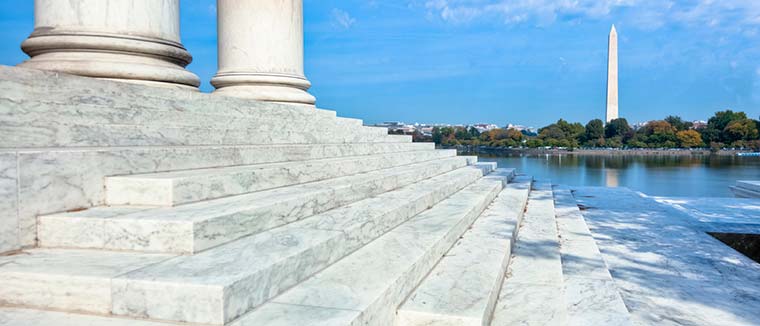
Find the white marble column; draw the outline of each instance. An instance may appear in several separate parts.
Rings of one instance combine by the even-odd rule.
[[[304,75],[303,54],[303,9],[302,0],[218,0],[218,31],[219,71],[211,82],[217,88],[216,93],[224,95],[243,97],[266,101],[307,105],[314,105],[316,99],[307,92],[311,84]]]
[[[85,76],[161,85],[167,85],[197,88],[200,84],[199,77],[184,69],[193,59],[180,42],[179,0],[35,0],[35,30],[23,43],[22,48],[31,58],[19,66],[30,68],[55,71]]]

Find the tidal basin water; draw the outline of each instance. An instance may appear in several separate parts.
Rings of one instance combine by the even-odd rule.
[[[594,186],[625,187],[654,196],[725,197],[734,197],[729,187],[739,180],[760,180],[760,157],[712,156],[606,156],[548,155],[524,155],[503,157],[480,157],[480,161],[489,162],[498,162],[499,167],[517,168],[518,172],[534,176],[535,180],[550,180],[554,183],[576,186]]]

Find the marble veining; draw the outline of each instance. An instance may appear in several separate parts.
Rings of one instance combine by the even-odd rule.
[[[319,116],[336,117],[335,112],[307,107],[256,101],[207,94],[183,90],[108,81],[57,73],[14,67],[0,66],[0,90],[3,97],[17,101],[42,100],[55,103],[72,104],[90,103],[111,107],[127,107],[139,102],[147,108],[164,108],[191,113],[210,113],[253,118],[275,118],[285,121]]]
[[[509,257],[510,239],[468,238],[466,232],[464,238],[455,244],[399,309],[398,315],[399,325],[445,324],[446,322],[459,321],[459,325],[483,325],[488,321],[505,273]]]
[[[485,207],[482,203],[487,203],[494,198],[500,189],[500,184],[494,184],[490,181],[485,181],[494,185],[493,191],[482,191],[480,200],[476,200],[467,195],[460,197],[469,187],[453,195],[431,209],[422,213],[386,234],[276,298],[274,302],[283,304],[317,306],[332,309],[357,310],[363,312],[350,324],[391,325],[395,317],[395,309],[424,277],[440,258],[453,244]],[[428,222],[437,220],[446,224],[449,228],[441,228]],[[253,320],[258,320],[257,310],[247,316]],[[471,188],[479,185],[479,180]]]
[[[338,131],[312,130],[281,130],[271,131],[255,125],[244,128],[212,128],[204,126],[169,126],[102,124],[93,125],[44,122],[35,122],[27,123],[15,121],[0,121],[0,148],[80,147],[105,146],[190,146],[213,145],[300,144],[336,143],[408,142],[412,140],[403,135],[379,135],[375,132],[357,133],[342,130]]]
[[[566,304],[564,296],[564,289],[562,285],[552,284],[530,284],[526,283],[506,282],[502,288],[495,308],[491,326],[532,325],[567,325],[567,315],[564,308]]]
[[[217,166],[243,165],[305,160],[341,156],[370,155],[375,153],[394,152],[405,152],[430,149],[430,144],[388,144],[353,144],[295,145],[194,147],[175,147],[61,150],[47,151],[19,151],[19,236],[21,244],[27,246],[35,244],[36,226],[36,216],[41,215],[101,205],[105,204],[104,176],[140,173],[149,173],[175,170],[194,169]]]
[[[381,202],[372,197],[336,210],[317,215],[296,223],[248,237],[190,256],[182,256],[123,276],[113,281],[114,301],[114,313],[121,315],[203,323],[221,324],[237,317],[287,288],[305,279],[310,275],[365,244],[397,224],[398,216],[410,215],[408,205],[404,204],[381,211],[370,220],[364,219],[352,220],[376,209]],[[461,173],[475,170],[466,168],[433,178],[439,180],[472,178],[472,174]],[[338,220],[348,218],[347,222],[338,227],[323,227],[322,221]],[[163,302],[183,300],[184,304],[180,306],[158,304]],[[445,187],[453,194],[458,189]]]
[[[0,293],[0,303],[9,305],[104,314],[111,311],[111,279],[116,276],[166,259],[171,256],[122,253],[44,249],[35,249],[16,255],[0,257]]]
[[[18,249],[22,246],[19,241],[18,196],[18,191],[17,154],[0,154],[0,253]]]
[[[29,309],[4,307],[0,309],[0,326],[27,326],[31,325],[40,326],[48,325],[65,326],[172,326],[177,324],[171,324],[133,319],[121,319],[109,317],[61,312],[33,310]]]
[[[211,112],[187,112],[161,107],[150,107],[140,103],[130,103],[124,107],[118,107],[106,106],[101,103],[93,103],[85,98],[81,98],[81,103],[76,105],[76,110],[71,110],[72,103],[56,103],[43,98],[33,101],[16,100],[5,97],[0,97],[0,121],[8,123],[22,123],[29,124],[40,122],[59,124],[63,123],[73,125],[111,124],[116,125],[144,125],[182,127],[202,126],[222,129],[239,128],[250,128],[255,125],[259,130],[271,132],[279,130],[305,130],[316,132],[325,124],[333,124],[343,131],[377,136],[387,134],[386,129],[362,126],[361,120],[334,117],[330,116],[319,116],[289,120],[283,120],[267,116],[252,118],[242,116],[228,115]]]
[[[283,188],[169,208],[102,207],[74,213],[46,215],[39,218],[39,229],[40,245],[50,247],[104,248],[110,249],[188,253],[198,252],[242,237],[289,223],[370,197],[412,184],[421,179],[426,179],[464,167],[467,163],[464,158],[453,157],[446,159],[420,163],[400,168],[388,169],[309,184]],[[328,213],[332,216],[347,209],[341,208]],[[448,174],[447,179],[458,180],[455,174]],[[395,178],[398,174],[410,176],[406,178]],[[425,193],[425,188],[416,187],[420,193]],[[322,224],[331,219],[324,216]],[[442,178],[441,185],[447,184]],[[343,230],[339,226],[333,230]]]
[[[106,178],[107,202],[113,205],[158,205],[169,206],[252,192],[262,190],[291,185],[317,181],[425,161],[438,158],[452,157],[456,153],[449,151],[424,151],[412,156],[401,153],[394,153],[294,162],[181,171]]]
[[[527,199],[530,182],[522,182],[508,185],[480,216],[463,236],[442,259],[399,309],[397,325],[486,325],[490,320],[497,297],[508,265],[515,228],[520,222]]]

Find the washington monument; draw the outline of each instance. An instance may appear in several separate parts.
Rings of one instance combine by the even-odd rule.
[[[609,34],[608,57],[608,69],[607,92],[606,122],[619,118],[618,111],[618,50],[617,33],[614,25],[613,25]]]

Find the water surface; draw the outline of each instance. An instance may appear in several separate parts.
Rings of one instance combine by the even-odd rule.
[[[523,173],[534,176],[536,180],[550,180],[554,183],[576,186],[597,186],[624,187],[643,192],[649,195],[660,196],[733,197],[729,187],[739,180],[760,180],[760,157],[712,156],[588,156],[562,155],[524,155],[503,157],[480,157],[480,161],[498,162],[499,167],[512,167]]]

